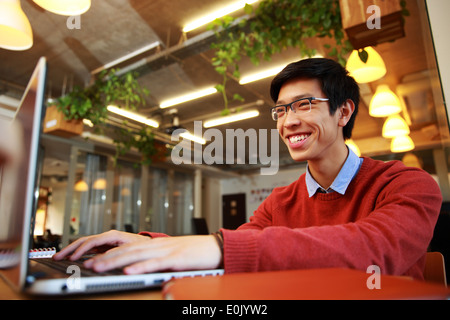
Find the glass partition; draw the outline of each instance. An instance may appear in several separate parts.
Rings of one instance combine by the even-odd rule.
[[[148,168],[147,181],[147,190],[145,194],[146,197],[144,203],[146,202],[146,207],[143,214],[144,218],[141,229],[142,230],[164,233],[167,233],[168,227],[169,198],[168,185],[168,172],[165,170],[153,168]]]
[[[192,219],[194,207],[194,178],[193,173],[143,166],[138,162],[118,160],[115,165],[111,155],[103,154],[76,146],[72,146],[71,151],[69,170],[64,208],[59,209],[64,211],[63,246],[81,236],[96,234],[113,229],[130,232],[148,231],[164,233],[171,235],[192,234]]]
[[[73,191],[72,204],[70,214],[70,231],[71,235],[85,235],[98,233],[103,231],[104,215],[106,207],[106,173],[107,157],[80,151],[78,153],[75,177],[75,183],[73,187]]]
[[[109,228],[129,232],[137,232],[139,228],[141,200],[141,168],[133,163],[122,161],[118,161],[117,165],[114,169],[114,181],[112,198],[111,222],[112,222]]]
[[[194,178],[193,174],[179,172],[175,172],[173,178],[174,182],[172,194],[173,198],[173,207],[171,211],[173,224],[172,227],[172,234],[180,235],[192,233],[192,220],[194,208]]]

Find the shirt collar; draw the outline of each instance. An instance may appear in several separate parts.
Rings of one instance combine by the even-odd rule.
[[[349,153],[345,162],[337,176],[329,188],[326,190],[316,182],[310,173],[307,165],[307,167],[305,180],[309,197],[312,197],[319,190],[323,192],[327,193],[335,191],[343,195],[347,189],[350,183],[358,171],[361,165],[363,159],[359,157],[348,147]]]

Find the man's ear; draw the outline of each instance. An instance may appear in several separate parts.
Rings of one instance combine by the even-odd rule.
[[[351,117],[355,109],[355,105],[353,101],[351,99],[347,99],[340,107],[338,111],[339,113],[339,123],[338,121],[339,126],[343,127],[347,124]]]

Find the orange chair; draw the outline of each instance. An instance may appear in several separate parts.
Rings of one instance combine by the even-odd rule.
[[[427,252],[424,273],[424,277],[425,281],[436,282],[447,286],[447,285],[444,256],[439,252]]]

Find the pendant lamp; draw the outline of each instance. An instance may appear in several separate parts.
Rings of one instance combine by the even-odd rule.
[[[408,124],[406,122],[401,116],[397,115],[393,115],[388,118],[385,122],[382,129],[382,136],[385,138],[393,138],[397,136],[402,136],[409,135],[410,131]]]
[[[410,137],[408,136],[399,136],[392,139],[391,144],[391,151],[396,153],[409,151],[414,149],[415,147],[414,143]]]
[[[370,103],[369,110],[369,114],[374,117],[387,117],[394,114],[398,114],[402,110],[400,101],[398,97],[390,90],[388,85],[383,84],[378,86],[376,91]]]
[[[410,167],[416,167],[422,169],[423,167],[422,161],[416,155],[412,153],[406,153],[403,157],[401,161],[407,166]]]
[[[85,192],[89,190],[88,184],[83,180],[81,179],[75,184],[74,189],[76,191],[81,192]]]
[[[363,49],[368,53],[368,58],[365,64],[359,57],[358,50],[354,50],[351,54],[347,62],[346,67],[352,77],[359,83],[366,83],[375,81],[381,79],[387,72],[385,64],[381,56],[371,47],[367,47]]]
[[[105,190],[107,185],[107,182],[105,178],[99,178],[94,182],[93,187],[93,189],[98,190]]]
[[[38,5],[46,10],[56,14],[68,16],[75,16],[80,15],[88,11],[91,5],[91,0],[32,0]]]
[[[28,19],[22,9],[19,0],[2,0],[0,3],[0,47],[5,49],[18,51],[22,50],[26,50],[32,47],[33,43],[33,38],[32,29]]]

